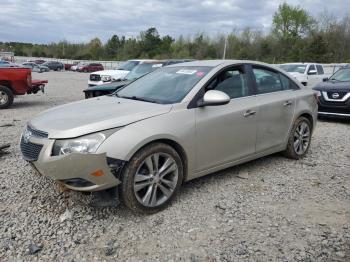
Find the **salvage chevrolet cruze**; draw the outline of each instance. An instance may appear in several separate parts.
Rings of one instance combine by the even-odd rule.
[[[317,116],[317,98],[312,90],[303,86],[277,68],[259,62],[219,60],[221,61],[198,61],[168,66],[157,70],[133,82],[111,95],[84,100],[57,107],[42,113],[28,123],[23,133],[20,145],[24,158],[28,161],[42,174],[59,181],[71,189],[82,191],[97,191],[114,188],[118,191],[124,203],[133,210],[147,213],[158,211],[169,203],[183,182],[235,165],[277,152],[283,152],[287,157],[298,159],[304,156],[308,151]]]

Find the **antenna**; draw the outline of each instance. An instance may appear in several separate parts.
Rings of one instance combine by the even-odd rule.
[[[225,37],[224,46],[223,56],[223,60],[225,60],[226,56],[227,42],[228,38],[227,34]]]

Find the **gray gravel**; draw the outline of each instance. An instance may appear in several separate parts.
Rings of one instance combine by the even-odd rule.
[[[77,192],[63,191],[52,181],[35,173],[21,157],[18,147],[18,140],[26,121],[45,109],[58,105],[83,98],[82,90],[86,86],[88,75],[83,73],[63,72],[34,74],[35,78],[49,78],[47,93],[16,98],[13,108],[0,111],[0,143],[11,142],[12,146],[5,154],[0,155],[0,261],[34,260],[101,261],[117,260],[140,261],[267,261],[350,261],[350,122],[320,121],[314,134],[311,150],[305,159],[298,161],[287,160],[278,154],[261,159],[189,182],[184,186],[172,205],[162,212],[148,216],[134,214],[123,206],[115,208],[93,208],[86,205],[90,197]]]

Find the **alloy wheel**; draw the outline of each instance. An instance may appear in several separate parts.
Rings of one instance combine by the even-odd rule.
[[[9,100],[8,93],[7,95],[4,91],[0,91],[0,105],[5,105],[8,101]]]
[[[168,154],[164,153],[154,153],[146,158],[141,164],[138,168],[134,178],[134,191],[136,198],[140,204],[146,207],[155,207],[160,205],[167,201],[173,194],[175,190],[178,180],[178,175],[179,171],[176,162],[173,157]]]
[[[305,153],[309,145],[311,136],[310,128],[308,124],[304,121],[303,121],[301,122],[300,122],[295,131],[294,136],[294,142],[293,144],[295,152],[299,155],[301,155]]]

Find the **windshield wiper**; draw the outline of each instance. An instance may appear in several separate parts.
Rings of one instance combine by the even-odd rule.
[[[129,99],[134,100],[140,101],[154,103],[158,103],[154,100],[148,99],[140,97],[134,96],[129,97],[127,96],[121,96],[121,98]]]

